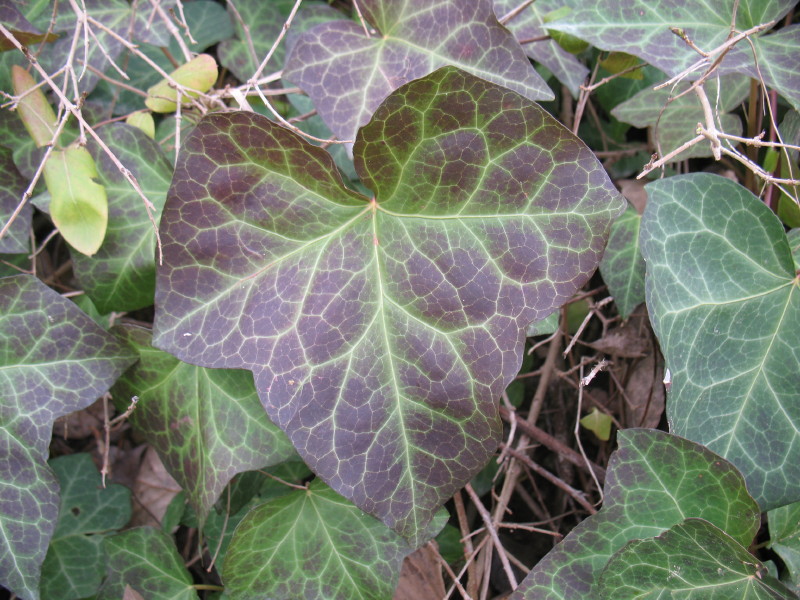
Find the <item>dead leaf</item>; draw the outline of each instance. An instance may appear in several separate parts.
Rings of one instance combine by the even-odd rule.
[[[104,412],[102,399],[99,399],[87,408],[69,414],[56,420],[54,424],[53,433],[67,439],[83,439],[92,436],[95,431],[103,432],[104,422]],[[108,408],[113,417],[113,404]]]
[[[647,201],[647,193],[644,186],[647,182],[639,180],[621,179],[616,182],[622,194],[634,207],[640,215],[643,214]]]
[[[647,331],[641,332],[639,327],[633,323],[613,328],[604,337],[587,344],[587,345],[596,350],[612,356],[627,358],[639,358],[645,356],[650,349],[650,342],[647,336]]]
[[[133,490],[134,501],[133,514],[130,525],[132,527],[143,525],[147,525],[159,527],[171,501],[182,489],[166,470],[156,452],[152,447],[147,447],[144,453],[138,474],[134,483]]]
[[[403,563],[399,583],[392,600],[439,600],[445,596],[446,592],[441,567],[437,559],[438,547],[435,542],[430,542],[417,550],[406,558]]]
[[[635,365],[625,387],[626,407],[626,422],[628,426],[635,427],[655,428],[659,425],[665,407],[664,368],[660,355],[656,360],[656,352],[652,351]]]
[[[126,585],[123,596],[122,600],[144,600],[144,597],[140,593],[133,589],[130,585]]]

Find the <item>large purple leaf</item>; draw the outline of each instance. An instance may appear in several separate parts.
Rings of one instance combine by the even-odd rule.
[[[56,418],[86,407],[110,386],[119,374],[135,360],[133,353],[104,331],[70,301],[61,297],[33,276],[19,275],[0,279],[0,583],[26,600],[37,599],[40,570],[58,515],[58,481],[46,463],[53,422]]]
[[[155,344],[185,360],[209,367],[251,368],[266,412],[287,434],[308,465],[334,489],[405,536],[415,539],[438,506],[482,468],[499,441],[500,428],[495,401],[519,368],[526,324],[549,315],[581,286],[597,266],[610,225],[625,205],[590,150],[538,106],[516,93],[448,66],[396,90],[382,105],[371,122],[360,131],[354,148],[356,171],[376,196],[370,199],[345,189],[329,154],[252,112],[207,116],[185,141],[161,220],[165,264],[157,274]]]
[[[554,97],[546,84],[531,66],[524,52],[511,34],[496,21],[490,0],[462,2],[451,0],[361,0],[359,4],[365,16],[378,33],[368,39],[357,22],[335,21],[319,25],[301,35],[293,47],[284,69],[284,76],[305,91],[313,100],[321,117],[339,139],[353,140],[358,128],[366,123],[379,104],[395,89],[413,79],[421,77],[444,65],[455,65],[475,75],[514,90],[532,100],[548,100]]]

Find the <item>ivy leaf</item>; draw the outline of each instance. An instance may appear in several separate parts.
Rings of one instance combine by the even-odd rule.
[[[21,44],[25,46],[44,41],[50,42],[55,40],[58,36],[43,33],[33,26],[10,0],[2,0],[0,3],[0,21]],[[11,50],[16,50],[16,46],[3,35],[0,39],[0,52]]]
[[[393,90],[444,65],[453,65],[492,82],[509,88],[532,100],[549,100],[555,97],[533,68],[513,36],[496,21],[490,0],[455,3],[450,0],[405,0],[388,3],[377,0],[362,0],[359,4],[366,20],[377,30],[374,37],[366,37],[360,25],[350,21],[335,21],[318,25],[300,36],[287,59],[282,75],[300,87],[311,97],[320,115],[336,136],[342,140],[353,140],[359,127],[365,124],[378,106]]]
[[[118,408],[124,411],[133,395],[140,398],[131,418],[134,425],[158,452],[168,471],[187,493],[190,503],[202,521],[232,477],[237,473],[273,465],[295,456],[292,446],[281,430],[269,421],[261,406],[249,372],[243,371],[205,369],[181,362],[172,356],[151,346],[151,334],[146,330],[135,327],[119,327],[114,330],[139,353],[140,360],[120,378],[113,389]]]
[[[557,311],[552,313],[543,319],[532,322],[526,329],[526,336],[531,337],[543,335],[552,335],[559,327],[559,319],[560,313]]]
[[[800,501],[769,511],[768,516],[770,539],[769,547],[781,557],[788,571],[787,583],[796,593],[800,593]]]
[[[14,164],[12,151],[8,148],[0,146],[0,172],[4,173],[0,181],[0,227],[4,226],[12,216],[20,201],[27,186],[26,180],[19,172]],[[28,252],[30,245],[30,228],[32,216],[32,207],[27,201],[7,232],[0,240],[0,253],[23,253]]]
[[[159,529],[148,527],[139,527],[108,537],[103,541],[107,556],[107,577],[98,595],[98,600],[117,600],[123,596],[127,584],[146,598],[168,598],[172,600],[199,600],[190,575],[187,571],[171,537]]]
[[[628,100],[616,106],[610,113],[619,120],[641,128],[650,127],[661,155],[665,155],[695,137],[698,123],[705,123],[704,113],[698,98],[693,92],[680,96],[689,89],[691,82],[683,81],[673,86],[659,90],[644,89]],[[741,135],[742,125],[739,116],[726,112],[736,109],[749,93],[750,77],[730,74],[721,78],[710,79],[704,86],[710,101],[718,105],[717,125],[720,130],[732,135]],[[675,156],[671,161],[676,162],[690,158],[712,156],[712,151],[709,143],[701,142]]]
[[[796,270],[800,272],[800,228],[794,228],[787,233],[787,238],[789,241],[791,251]]]
[[[61,490],[61,497],[58,522],[43,565],[41,589],[42,597],[69,600],[89,597],[97,592],[105,572],[102,544],[105,532],[119,529],[126,525],[131,516],[130,489],[114,483],[103,488],[101,477],[89,454],[80,453],[52,459],[49,464],[58,478]]]
[[[758,600],[792,600],[797,598],[768,573],[766,567],[750,554],[746,548],[706,520],[690,517],[657,537],[630,542],[611,559],[601,575],[599,587],[602,597],[611,600],[627,600],[662,597],[666,593],[674,600],[689,600],[743,598]]]
[[[599,597],[596,583],[602,569],[612,555],[630,540],[653,537],[690,517],[702,518],[722,529],[741,545],[749,545],[760,525],[760,510],[748,494],[742,477],[734,467],[701,445],[657,430],[627,429],[618,433],[619,447],[610,460],[604,488],[605,501],[601,511],[583,521],[536,565],[512,596],[510,600],[580,600]]]
[[[218,45],[217,52],[220,64],[228,69],[242,82],[246,82],[254,75],[260,64],[271,48],[281,31],[284,20],[278,7],[274,2],[265,2],[261,0],[242,0],[234,3],[240,18],[237,17],[232,6],[228,4],[228,12],[237,38],[224,40]],[[283,62],[286,49],[280,44],[262,73],[267,74],[278,69]],[[248,27],[251,47],[243,25]]]
[[[599,266],[601,274],[607,285],[622,318],[627,319],[638,305],[645,301],[645,263],[639,247],[639,234],[641,215],[629,204],[625,212],[613,224],[606,249]]]
[[[0,584],[28,600],[39,598],[40,567],[56,524],[58,512],[58,481],[46,463],[53,421],[59,417],[84,408],[93,402],[135,359],[131,352],[104,331],[71,302],[50,289],[33,276],[19,275],[0,279],[0,445],[0,580]]]
[[[317,479],[310,484],[307,490],[298,490],[262,504],[251,510],[238,526],[228,548],[223,570],[226,593],[234,600],[270,598],[274,600],[291,600],[297,598],[382,599],[391,597],[398,582],[402,561],[413,549],[399,536],[374,518],[363,513]]]
[[[285,430],[305,462],[331,487],[408,538],[417,537],[438,507],[483,467],[500,440],[496,401],[519,368],[526,324],[553,311],[583,285],[596,266],[611,222],[623,207],[621,199],[590,150],[538,106],[515,93],[448,66],[395,92],[360,133],[355,146],[355,165],[363,183],[377,194],[372,200],[344,188],[330,155],[263,117],[248,112],[207,116],[185,140],[162,219],[165,265],[158,270],[154,344],[187,361],[211,367],[246,368],[254,371],[257,389],[270,418]]]
[[[108,223],[104,241],[97,253],[90,258],[80,253],[73,253],[72,257],[75,273],[81,285],[101,313],[135,310],[152,304],[155,287],[155,257],[156,249],[155,232],[143,200],[95,141],[90,141],[87,148],[96,165],[99,183],[105,188],[108,201]],[[144,194],[154,204],[153,218],[157,223],[164,204],[172,172],[172,168],[158,145],[142,131],[123,123],[113,123],[98,129],[101,138],[129,171],[136,177]]]
[[[560,82],[567,86],[573,96],[577,98],[581,87],[589,73],[589,69],[572,54],[561,48],[555,40],[548,39],[532,42],[527,41],[548,35],[545,26],[545,16],[563,5],[563,0],[537,0],[520,14],[509,21],[506,26],[521,43],[527,56],[547,67]],[[520,4],[517,0],[494,0],[494,11],[499,20]]]
[[[800,406],[797,401],[797,375],[800,370],[800,347],[797,343],[797,332],[800,328],[800,285],[784,230],[778,218],[755,195],[725,177],[702,173],[662,179],[647,185],[649,200],[642,221],[641,246],[647,264],[646,291],[649,314],[673,379],[667,407],[671,431],[703,444],[732,462],[743,473],[751,493],[765,511],[795,501],[800,497]]]
[[[671,75],[675,75],[696,62],[700,56],[669,28],[680,28],[692,42],[705,51],[710,51],[725,41],[730,33],[734,3],[713,4],[700,0],[663,0],[657,3],[640,0],[624,3],[613,0],[599,0],[591,3],[578,0],[567,0],[566,4],[574,9],[563,19],[549,23],[547,28],[564,32],[585,40],[602,50],[619,51],[637,56]],[[796,0],[744,0],[736,5],[736,30],[741,31],[781,18],[795,4]],[[749,50],[749,46],[745,41],[743,45]]]

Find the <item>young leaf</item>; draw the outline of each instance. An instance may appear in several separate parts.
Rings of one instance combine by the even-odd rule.
[[[12,81],[14,94],[22,97],[17,106],[17,112],[25,127],[38,148],[49,144],[55,135],[57,118],[54,111],[40,88],[31,91],[37,84],[28,71],[17,65],[12,65]]]
[[[133,113],[132,113],[126,118],[125,123],[140,130],[147,135],[150,139],[155,139],[155,123],[152,114],[146,111],[138,111]]]
[[[177,551],[173,539],[161,530],[149,527],[139,527],[105,538],[104,545],[107,555],[107,577],[98,595],[98,600],[117,600],[122,597],[125,590],[128,585],[148,599],[163,598],[173,600],[200,600],[192,584],[192,578],[184,566],[183,560]]]
[[[39,599],[40,567],[55,527],[58,513],[58,481],[46,462],[53,421],[57,418],[88,406],[136,359],[132,353],[98,326],[70,301],[61,297],[33,276],[19,275],[0,279],[0,442],[4,450],[0,462],[0,584],[27,600]]]
[[[581,425],[588,430],[593,432],[598,439],[602,441],[608,441],[610,438],[612,420],[610,416],[598,410],[597,407],[593,407],[592,411],[579,420]]]
[[[496,21],[490,0],[474,0],[458,3],[451,0],[404,0],[388,3],[377,0],[359,0],[363,15],[377,31],[373,37],[366,37],[360,25],[350,21],[335,21],[318,25],[300,36],[287,59],[282,75],[299,86],[310,96],[326,124],[342,140],[354,140],[358,128],[366,123],[380,103],[395,89],[413,79],[421,77],[444,65],[453,65],[492,82],[509,88],[532,100],[548,100],[554,97],[542,78],[538,75],[512,35]]]
[[[627,319],[638,305],[645,301],[644,283],[645,279],[645,263],[639,248],[639,233],[641,217],[633,206],[629,205],[626,210],[615,222],[612,226],[607,246],[599,266],[601,274],[608,287],[622,319]]]
[[[617,0],[599,0],[592,2],[573,2],[574,10],[565,18],[548,24],[548,29],[556,29],[583,39],[600,49],[625,52],[639,57],[673,76],[696,62],[700,56],[670,28],[679,29],[702,50],[709,51],[723,43],[730,34],[734,8],[736,5],[736,31],[744,31],[757,25],[778,19],[791,9],[796,0],[743,0],[739,3],[709,3],[703,0],[663,0],[656,2],[636,0],[632,3],[624,3]],[[750,46],[744,41],[743,45],[750,53]],[[758,38],[751,36],[751,40],[758,44]]]
[[[612,556],[630,540],[653,537],[689,517],[702,518],[722,529],[741,545],[749,545],[758,529],[760,522],[760,510],[748,494],[742,477],[734,467],[699,444],[657,430],[627,429],[618,433],[619,447],[610,460],[604,489],[605,501],[601,510],[581,523],[537,564],[512,596],[510,600],[581,600],[600,597],[596,583],[602,569]]]
[[[800,594],[800,501],[769,511],[768,516],[770,539],[769,547],[781,557],[788,571],[787,583],[796,593]]]
[[[113,389],[118,408],[124,410],[133,395],[140,397],[131,419],[134,425],[158,452],[169,472],[188,494],[189,501],[202,522],[230,479],[237,473],[273,465],[296,456],[289,441],[280,429],[269,421],[261,406],[249,372],[243,371],[205,369],[181,362],[172,356],[151,346],[151,334],[144,329],[129,326],[115,328],[115,333],[128,342],[139,354],[140,360],[119,379]]]
[[[108,224],[102,246],[92,258],[72,252],[74,271],[81,285],[102,313],[114,311],[130,311],[153,304],[155,285],[156,238],[153,223],[142,198],[122,174],[106,153],[95,141],[90,141],[87,148],[95,162],[99,181],[105,189],[108,197]],[[172,171],[172,167],[157,144],[140,130],[121,123],[113,123],[98,129],[100,137],[137,180],[143,193],[153,203],[152,219],[157,223],[166,198]]]
[[[122,528],[129,521],[131,514],[130,490],[122,485],[113,484],[103,487],[101,477],[89,454],[80,453],[52,459],[49,464],[58,478],[61,490],[59,517],[42,569],[41,593],[43,598],[58,598],[62,600],[72,600],[91,596],[97,592],[105,572],[102,545],[104,533]]]
[[[88,256],[94,255],[100,247],[105,236],[108,217],[108,205],[105,188],[94,181],[98,174],[94,160],[85,147],[71,147],[64,150],[53,151],[46,161],[43,173],[51,199],[49,206],[50,216],[64,239],[75,249]]]
[[[316,479],[304,490],[297,490],[253,508],[238,526],[228,548],[223,570],[226,593],[234,600],[270,598],[274,600],[292,600],[296,598],[336,598],[340,600],[383,599],[391,597],[398,582],[402,561],[413,549],[398,535],[370,516],[365,514]]]
[[[252,369],[261,399],[272,420],[282,427],[309,466],[337,491],[411,540],[416,538],[439,506],[484,466],[500,439],[496,400],[519,368],[526,324],[548,315],[583,285],[596,266],[611,222],[623,207],[621,199],[592,153],[541,108],[516,93],[447,66],[394,92],[360,133],[355,146],[355,168],[376,197],[370,199],[345,189],[329,154],[254,113],[213,114],[204,119],[184,142],[162,221],[165,263],[158,271],[154,344],[185,360],[211,367]]]
[[[698,173],[659,180],[647,185],[649,200],[642,220],[641,247],[647,264],[646,293],[650,317],[673,380],[666,409],[672,431],[704,444],[733,463],[744,474],[749,491],[765,511],[797,500],[800,495],[800,405],[797,401],[797,375],[800,371],[800,347],[797,343],[797,332],[800,328],[800,286],[783,226],[767,206],[743,187],[722,176]]]
[[[181,95],[181,103],[186,102],[187,98],[194,98],[207,91],[214,85],[218,76],[218,69],[215,59],[207,54],[201,54],[181,66],[170,74],[172,80],[191,91]],[[168,113],[176,111],[178,98],[178,90],[171,86],[169,80],[164,79],[155,85],[148,89],[148,97],[145,101],[145,105],[154,112],[161,113]]]
[[[747,549],[706,520],[690,517],[657,537],[630,542],[611,559],[603,571],[598,588],[603,598],[609,600],[630,600],[646,598],[667,597],[676,600],[725,600],[736,598],[759,600],[793,600],[797,598],[779,582],[769,575],[765,566],[749,553]]]
[[[14,164],[12,152],[9,148],[0,146],[0,173],[4,174],[0,180],[0,228],[4,227],[15,211],[27,186],[27,182],[19,172]],[[32,207],[27,201],[9,229],[0,240],[0,253],[25,253],[29,251],[30,245],[30,228],[32,216]]]

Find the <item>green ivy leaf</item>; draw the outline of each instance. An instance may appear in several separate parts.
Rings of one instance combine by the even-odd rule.
[[[304,490],[298,490],[254,508],[240,523],[228,548],[223,571],[226,593],[234,600],[270,598],[276,600],[291,600],[297,598],[375,599],[380,600],[391,597],[397,584],[403,558],[413,550],[402,538],[374,518],[364,513],[316,479]]]
[[[98,595],[98,600],[118,600],[123,597],[126,585],[130,586],[145,598],[179,600],[200,600],[189,575],[171,537],[159,529],[148,527],[139,527],[105,538],[104,547],[107,554],[107,577]]]
[[[139,396],[138,404],[131,418],[132,423],[158,452],[168,471],[188,494],[189,501],[202,522],[232,477],[237,473],[273,465],[296,456],[291,444],[279,428],[270,422],[260,403],[249,372],[240,370],[212,370],[183,363],[172,356],[151,346],[151,333],[141,328],[129,326],[115,328],[115,332],[129,343],[139,354],[140,360],[120,378],[113,388],[115,402],[120,410],[125,410],[132,396]]]
[[[224,6],[212,0],[194,0],[183,5],[183,15],[192,37],[197,43],[193,43],[184,36],[184,40],[191,53],[201,53],[211,46],[232,37],[234,33],[234,28]],[[176,40],[170,35],[169,44],[169,50],[173,57],[181,55],[181,50]],[[235,4],[239,7],[239,1]]]
[[[792,255],[796,270],[800,272],[800,228],[791,229],[787,234],[787,238],[789,242]]]
[[[89,454],[81,453],[55,458],[48,463],[58,478],[61,489],[61,497],[58,522],[42,568],[41,594],[43,598],[58,598],[62,600],[74,600],[91,596],[97,592],[105,572],[102,542],[106,532],[119,529],[126,525],[131,515],[130,490],[122,485],[111,484],[104,488],[101,477]]]
[[[618,105],[611,111],[612,115],[621,121],[642,128],[649,127],[662,155],[678,148],[686,142],[696,137],[697,123],[706,123],[703,110],[699,100],[693,92],[682,96],[679,95],[690,88],[691,82],[682,81],[676,85],[658,90],[644,89],[628,100]],[[731,74],[722,78],[709,80],[705,85],[705,90],[710,101],[714,103],[719,93],[717,128],[731,135],[742,135],[742,125],[739,116],[727,112],[736,109],[747,96],[749,92],[750,81],[749,77]],[[713,156],[709,142],[702,141],[673,157],[672,163],[689,158]],[[678,99],[668,102],[671,97]]]
[[[39,599],[40,567],[55,527],[58,514],[58,481],[46,463],[53,421],[59,417],[84,408],[96,400],[135,359],[132,353],[98,326],[71,302],[50,289],[33,276],[19,275],[0,279],[0,470],[0,584],[27,600]]]
[[[219,44],[217,50],[220,64],[228,69],[242,82],[246,82],[254,75],[260,64],[271,48],[281,31],[284,18],[275,3],[261,0],[237,0],[235,7],[241,19],[236,17],[234,10],[229,4],[228,13],[236,35],[236,39],[227,39]],[[284,45],[279,45],[261,75],[268,74],[280,68],[283,63],[285,52]],[[251,50],[243,25],[248,27],[252,46]]]
[[[75,273],[82,287],[103,314],[113,311],[129,311],[151,305],[154,297],[156,243],[155,232],[143,200],[96,142],[90,141],[87,147],[96,164],[99,182],[105,187],[108,201],[108,223],[104,241],[97,253],[91,258],[75,252],[72,257]],[[158,145],[142,131],[126,124],[114,123],[97,130],[102,139],[122,163],[136,178],[144,194],[154,205],[153,218],[157,223],[164,204],[172,172],[172,168]]]
[[[5,226],[17,207],[27,186],[27,182],[19,172],[14,164],[12,152],[9,148],[0,146],[0,172],[4,175],[0,179],[0,228]],[[32,216],[32,207],[27,201],[20,212],[16,217],[15,221],[0,240],[0,253],[7,253],[11,254],[28,252],[30,247],[30,228]]]
[[[625,212],[613,223],[607,246],[599,267],[602,276],[622,318],[627,319],[638,305],[645,301],[645,263],[639,247],[639,233],[641,217],[633,206],[629,205]]]
[[[366,123],[382,101],[396,88],[446,65],[453,65],[485,79],[513,90],[532,100],[549,100],[555,97],[533,67],[512,34],[496,21],[490,0],[474,0],[464,3],[455,3],[450,0],[405,0],[387,3],[376,0],[360,0],[359,5],[364,16],[377,33],[367,38],[360,24],[350,21],[335,21],[318,25],[301,35],[287,58],[283,73],[286,78],[298,85],[311,97],[320,115],[336,136],[342,140],[354,140],[359,127]]]
[[[788,571],[787,584],[800,596],[800,501],[769,511],[768,516],[770,539],[769,547],[778,554],[783,561]]]
[[[573,10],[566,18],[548,24],[548,29],[556,29],[583,39],[600,49],[625,52],[639,57],[670,75],[675,75],[697,61],[700,56],[669,28],[680,28],[697,46],[706,51],[710,51],[725,41],[730,33],[734,3],[709,3],[702,0],[661,0],[657,3],[641,0],[623,3],[616,0],[599,0],[592,2],[577,0],[566,0]],[[795,4],[795,0],[744,0],[736,4],[736,30],[741,31],[781,18]],[[750,52],[748,43],[744,42],[742,46]],[[751,38],[758,45],[758,38]]]
[[[601,575],[599,589],[604,599],[615,600],[653,599],[666,597],[676,600],[726,600],[734,598],[760,600],[797,599],[782,584],[767,573],[766,567],[750,554],[747,548],[704,519],[688,518],[657,537],[630,542],[611,559]]]
[[[528,326],[526,332],[526,337],[531,337],[543,335],[551,335],[559,328],[559,322],[560,312],[557,311],[552,313],[543,319],[535,321]]]
[[[481,469],[500,441],[496,399],[518,371],[527,323],[550,314],[584,284],[599,260],[609,227],[623,202],[592,153],[541,108],[513,92],[448,66],[399,90],[386,101],[355,143],[355,165],[363,183],[377,193],[373,200],[345,189],[329,154],[252,112],[209,115],[185,141],[162,220],[165,263],[158,276],[154,343],[184,360],[206,366],[251,369],[269,417],[284,429],[307,464],[334,489],[412,540],[417,536],[441,504]]]
[[[560,82],[567,86],[573,96],[577,98],[580,88],[589,74],[589,69],[572,54],[561,48],[554,39],[544,39],[540,41],[524,43],[522,47],[529,58],[547,67]],[[537,0],[520,14],[513,18],[505,25],[520,42],[546,36],[545,19],[547,14],[563,5],[563,0]],[[521,4],[515,0],[493,0],[494,12],[498,20]]]
[[[627,429],[618,433],[619,447],[610,460],[604,489],[605,501],[601,510],[581,523],[537,564],[512,596],[510,600],[581,600],[600,597],[597,588],[597,578],[611,556],[631,540],[654,537],[689,517],[702,518],[722,529],[740,544],[749,545],[760,525],[760,509],[748,494],[742,477],[734,467],[699,444],[657,430]]]
[[[646,186],[649,198],[642,222],[641,247],[647,264],[646,291],[649,314],[672,377],[667,410],[671,431],[703,444],[732,462],[743,473],[751,493],[765,511],[795,501],[800,497],[800,405],[797,401],[797,375],[800,370],[800,346],[796,343],[800,325],[800,286],[783,226],[773,212],[747,190],[724,177],[703,173],[661,179]]]

